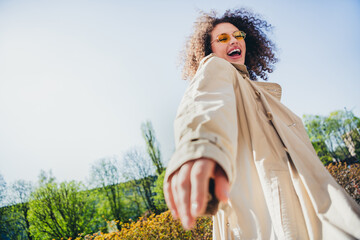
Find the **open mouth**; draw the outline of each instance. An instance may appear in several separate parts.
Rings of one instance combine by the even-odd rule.
[[[229,56],[240,56],[241,54],[241,50],[239,49],[234,49],[226,54]]]

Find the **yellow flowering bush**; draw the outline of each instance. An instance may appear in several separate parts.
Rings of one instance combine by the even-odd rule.
[[[159,215],[152,214],[148,217],[140,217],[138,221],[130,221],[129,223],[125,223],[119,222],[120,229],[122,230],[109,233],[103,233],[99,232],[91,235],[87,235],[83,237],[79,237],[75,240],[111,240],[144,239],[212,239],[212,222],[211,217],[202,217],[197,219],[196,227],[190,231],[186,231],[182,228],[181,224],[178,220],[174,220],[171,215],[169,211],[167,211]]]
[[[335,179],[345,190],[350,196],[354,198],[357,203],[360,204],[360,164],[358,163],[353,164],[349,165],[345,162],[340,162],[338,163],[332,163],[325,167],[327,168],[327,169],[330,173]]]

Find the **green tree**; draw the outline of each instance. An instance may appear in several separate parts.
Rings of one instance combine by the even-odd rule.
[[[123,171],[124,175],[135,192],[139,194],[143,200],[147,210],[157,214],[160,213],[155,204],[154,199],[154,194],[153,187],[155,179],[154,172],[154,167],[151,161],[144,152],[136,148],[134,148],[126,152],[124,156],[123,163]]]
[[[7,184],[5,180],[2,175],[1,173],[0,176],[0,239],[5,238],[5,237],[7,234],[9,218],[8,216],[9,212],[9,208],[7,206],[6,198]]]
[[[124,204],[126,207],[124,210],[124,222],[128,222],[129,219],[135,220],[143,214],[147,209],[145,203],[143,199],[142,191],[142,187],[140,185],[136,185],[136,182],[132,181],[128,181],[128,182],[121,183],[123,187],[124,191]]]
[[[88,233],[94,230],[91,226],[96,226],[95,209],[95,204],[88,192],[84,191],[84,186],[80,183],[74,181],[68,182],[63,182],[59,184],[53,180],[49,182],[43,181],[39,188],[34,191],[30,203],[29,219],[31,224],[30,229],[31,234],[37,239],[47,239],[76,238],[81,233]]]
[[[360,138],[359,131],[360,119],[354,115],[351,111],[344,110],[342,111],[335,111],[330,113],[329,116],[309,115],[304,115],[304,124],[311,141],[321,161],[326,165],[333,161],[338,162],[342,161],[353,162],[357,162],[359,158],[359,154]]]
[[[332,156],[327,147],[325,141],[312,141],[312,144],[318,156],[323,164],[326,165],[332,162]]]
[[[31,182],[23,180],[17,180],[10,186],[9,193],[9,202],[11,205],[11,217],[13,221],[12,225],[13,229],[12,232],[15,233],[16,231],[16,236],[18,236],[22,239],[33,239],[30,233],[30,224],[28,216],[30,207],[29,206],[30,195],[32,194],[33,186]]]
[[[4,238],[5,239],[32,239],[29,230],[30,224],[28,220],[29,204],[29,198],[32,190],[32,186],[31,182],[26,181],[22,180],[18,180],[8,186],[6,190],[6,197],[2,197],[2,206],[0,209],[0,239]],[[0,183],[0,185],[5,186]],[[1,182],[1,176],[0,181]]]
[[[125,213],[124,208],[124,189],[120,183],[123,181],[119,167],[119,161],[115,158],[110,159],[102,159],[98,161],[91,167],[91,171],[92,185],[100,189],[102,193],[106,196],[106,200],[109,205],[110,214],[109,218],[124,221],[128,219]]]
[[[165,201],[163,189],[163,184],[165,175],[165,171],[163,171],[158,177],[155,183],[154,191],[156,194],[154,197],[156,208],[161,212],[167,211],[168,209]]]
[[[146,123],[142,123],[141,128],[142,134],[144,139],[146,143],[146,149],[148,154],[152,161],[152,162],[156,169],[156,173],[159,175],[165,170],[164,166],[162,162],[161,157],[160,147],[158,142],[156,139],[154,130],[151,122],[149,121],[144,122]]]
[[[49,183],[54,183],[56,182],[56,178],[53,175],[52,170],[47,171],[47,172],[43,170],[41,170],[39,175],[38,178],[38,182],[40,186],[44,186]]]
[[[0,175],[0,207],[3,207],[5,205],[5,201],[6,191],[7,184],[5,180],[2,175],[1,173]]]

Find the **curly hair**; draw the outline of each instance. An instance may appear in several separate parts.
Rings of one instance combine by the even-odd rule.
[[[246,40],[245,38],[246,47],[245,64],[247,67],[250,77],[250,79],[255,80],[259,77],[265,80],[268,78],[267,73],[273,72],[274,64],[279,60],[275,57],[275,53],[276,48],[274,43],[266,36],[265,31],[270,31],[273,27],[258,16],[242,8],[233,11],[227,10],[220,18],[216,17],[216,13],[214,11],[208,14],[204,12],[200,15],[195,23],[194,32],[187,41],[185,48],[181,54],[182,56],[182,61],[184,65],[182,74],[183,79],[189,79],[194,76],[201,60],[203,58],[212,52],[211,45],[211,33],[216,25],[224,22],[233,24],[236,27],[246,33]]]

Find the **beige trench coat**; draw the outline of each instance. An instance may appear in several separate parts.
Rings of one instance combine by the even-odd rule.
[[[218,212],[214,217],[214,239],[360,239],[360,208],[332,178],[318,158],[309,140],[301,119],[280,103],[281,89],[279,84],[251,81],[244,65],[232,64],[212,54],[203,59],[181,102],[174,125],[175,131],[176,150],[167,168],[165,180],[184,163],[190,160],[205,157],[215,160],[226,171],[231,187],[229,204],[220,204]]]

